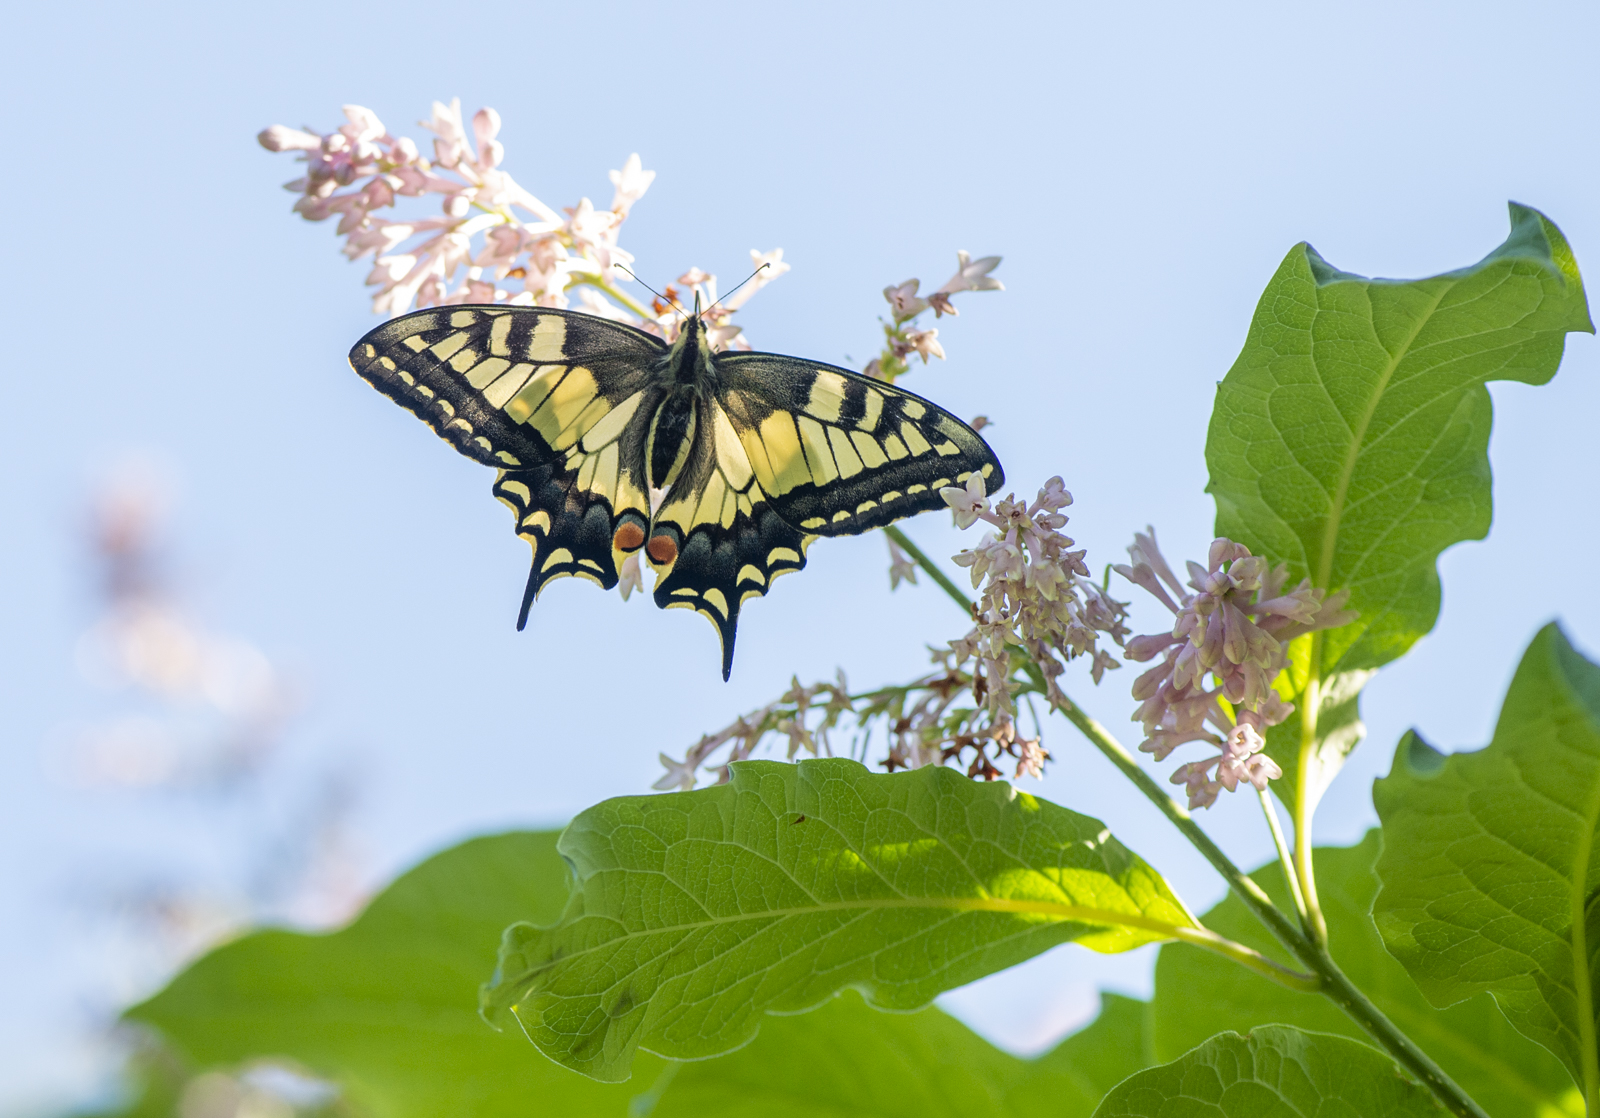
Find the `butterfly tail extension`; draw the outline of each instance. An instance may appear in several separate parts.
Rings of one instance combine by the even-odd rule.
[[[540,586],[538,578],[538,567],[536,562],[531,567],[519,610],[516,626],[517,632],[522,632],[525,628],[530,611]]]
[[[740,608],[747,598],[765,596],[775,578],[804,568],[810,537],[801,534],[766,507],[736,518],[729,528],[703,527],[691,531],[670,563],[651,562],[659,574],[653,598],[661,609],[690,608],[706,617],[717,630],[721,640],[724,681],[730,678]]]
[[[494,495],[513,511],[518,533],[532,548],[532,564],[518,619],[518,630],[523,629],[532,604],[547,583],[556,578],[574,576],[588,579],[609,590],[620,581],[613,551],[613,517],[609,502],[576,484],[578,474],[555,465],[500,473],[494,485]]]

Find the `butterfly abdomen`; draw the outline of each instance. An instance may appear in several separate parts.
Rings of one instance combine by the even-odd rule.
[[[697,425],[698,402],[692,388],[679,388],[666,397],[651,418],[646,448],[650,485],[657,489],[665,489],[674,482],[681,471],[690,451]]]

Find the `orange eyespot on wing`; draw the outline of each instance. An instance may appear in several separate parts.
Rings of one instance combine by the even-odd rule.
[[[658,535],[651,538],[646,548],[647,554],[655,563],[663,565],[671,563],[676,559],[678,552],[677,545],[669,535]]]
[[[634,552],[645,542],[645,533],[643,527],[635,522],[629,521],[624,523],[616,530],[613,540],[614,546],[619,550],[625,552]]]

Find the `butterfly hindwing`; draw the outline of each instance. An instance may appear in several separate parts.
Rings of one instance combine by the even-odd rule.
[[[775,577],[804,568],[806,548],[812,537],[796,529],[773,510],[727,414],[716,399],[703,404],[694,442],[680,477],[655,515],[652,535],[672,540],[674,556],[665,562],[648,553],[658,576],[654,597],[661,608],[692,608],[706,616],[717,629],[722,642],[724,679],[730,673],[739,608],[748,597],[765,595]]]
[[[648,524],[648,499],[641,471],[643,438],[655,401],[649,371],[665,347],[646,333],[592,316],[539,308],[443,307],[398,317],[366,335],[351,351],[351,364],[373,385],[419,416],[463,454],[500,469],[493,492],[516,513],[518,531],[533,547],[533,566],[519,621],[520,628],[533,598],[550,579],[575,574],[610,588],[617,583],[620,558],[612,542],[624,523]]]
[[[971,427],[937,405],[902,389],[823,363],[764,353],[721,354],[717,365],[723,384],[720,398],[771,507],[785,520],[808,534],[832,536],[857,534],[918,512],[945,508],[940,489],[964,485],[976,471],[992,495],[1004,482],[1003,472],[992,451]]]

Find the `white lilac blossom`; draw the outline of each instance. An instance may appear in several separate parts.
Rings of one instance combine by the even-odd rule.
[[[669,285],[666,300],[644,305],[617,286],[634,257],[618,244],[620,227],[656,177],[634,154],[609,177],[615,191],[609,208],[598,210],[588,198],[559,211],[536,198],[501,168],[505,158],[499,113],[485,107],[465,122],[458,102],[434,103],[431,118],[420,124],[433,134],[427,155],[412,138],[393,136],[371,109],[345,105],[346,124],[325,135],[275,124],[258,134],[260,145],[273,152],[296,152],[306,164],[306,174],[285,186],[301,196],[293,208],[309,221],[337,218],[346,257],[374,259],[366,283],[377,288],[372,309],[393,316],[411,308],[471,302],[569,308],[576,297],[578,309],[631,324],[672,341],[682,319],[671,300],[679,293]],[[731,298],[716,306],[716,277],[693,268],[679,280],[689,298],[701,296],[714,348],[750,349],[731,315],[759,289],[788,270],[780,251],[750,253],[756,276]],[[402,217],[393,211],[398,199],[438,197],[439,212]]]
[[[1056,683],[1067,662],[1082,655],[1090,657],[1092,678],[1098,684],[1106,671],[1120,667],[1118,660],[1097,643],[1103,634],[1120,646],[1126,635],[1126,604],[1115,600],[1090,579],[1082,550],[1071,550],[1075,542],[1060,532],[1068,520],[1060,511],[1073,501],[1060,477],[1050,478],[1031,505],[1009,496],[990,509],[983,479],[975,475],[964,488],[950,487],[941,491],[961,529],[981,521],[993,527],[976,548],[962,551],[954,562],[971,569],[972,585],[982,590],[973,611],[975,626],[965,637],[949,643],[955,665],[974,662],[974,695],[997,727],[1015,718],[1015,695],[1020,685],[1014,677],[1013,650],[1021,650],[1039,671],[1041,688],[1052,705],[1064,706],[1068,702]]]
[[[1003,290],[1003,285],[989,274],[1002,262],[999,256],[984,257],[974,261],[965,250],[958,252],[958,271],[937,291],[927,298],[919,297],[920,280],[915,278],[883,288],[883,294],[891,309],[891,320],[883,323],[886,342],[883,351],[865,366],[863,375],[892,382],[910,370],[906,360],[913,354],[920,355],[925,365],[933,357],[946,358],[936,328],[921,330],[914,328],[917,317],[931,307],[937,316],[958,314],[951,302],[951,296],[963,291]]]
[[[1139,748],[1162,761],[1179,745],[1200,740],[1220,748],[1218,755],[1179,766],[1170,781],[1186,786],[1190,809],[1211,806],[1222,790],[1234,791],[1245,782],[1262,791],[1283,771],[1264,753],[1263,731],[1286,720],[1295,708],[1276,692],[1273,683],[1287,665],[1289,642],[1300,635],[1349,623],[1357,614],[1343,608],[1348,590],[1330,596],[1306,580],[1287,592],[1287,566],[1273,567],[1242,545],[1222,537],[1212,542],[1206,567],[1189,561],[1187,590],[1161,555],[1153,528],[1135,535],[1128,564],[1113,569],[1153,595],[1176,616],[1171,631],[1135,637],[1125,643],[1125,658],[1136,663],[1162,658],[1135,681],[1132,694],[1141,704],[1133,717],[1143,725],[1146,736]]]

